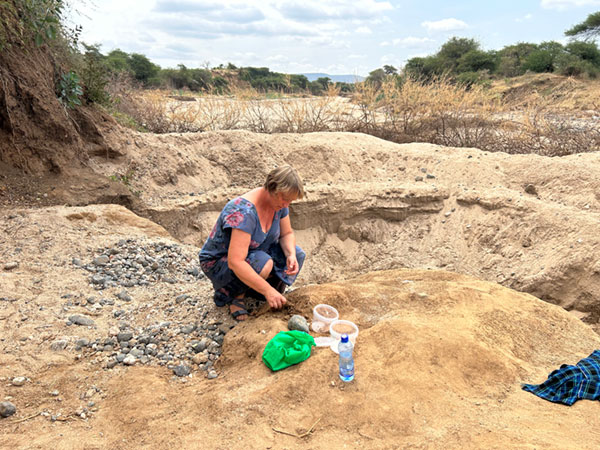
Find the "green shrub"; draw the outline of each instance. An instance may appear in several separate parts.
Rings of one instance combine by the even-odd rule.
[[[82,105],[80,98],[83,93],[78,75],[75,72],[71,71],[70,72],[62,74],[58,83],[58,98],[65,107],[72,109],[76,106]]]
[[[524,66],[525,70],[529,70],[533,72],[541,73],[546,72],[554,72],[554,58],[552,54],[549,50],[536,50],[527,56]]]
[[[97,103],[107,106],[110,102],[110,97],[106,90],[109,79],[109,70],[105,62],[105,57],[99,52],[99,45],[89,45],[83,44],[85,51],[83,55],[82,66],[80,70],[81,77],[81,81],[83,85],[83,95],[88,103]]]
[[[566,51],[572,55],[575,56],[581,60],[586,61],[590,63],[595,66],[600,67],[600,51],[595,43],[591,42],[574,41],[569,43],[566,47]]]

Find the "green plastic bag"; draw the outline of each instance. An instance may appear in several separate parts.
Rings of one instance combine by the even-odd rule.
[[[281,331],[268,342],[264,350],[262,357],[264,363],[273,371],[277,371],[306,360],[311,355],[311,347],[315,345],[314,338],[305,332],[295,330],[291,331]]]

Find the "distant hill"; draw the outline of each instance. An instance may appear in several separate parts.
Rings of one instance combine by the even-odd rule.
[[[326,77],[330,78],[334,82],[340,82],[353,83],[357,81],[364,81],[365,77],[360,76],[356,75],[332,75],[324,73],[303,73],[299,75],[305,75],[309,81],[314,81],[319,78]]]

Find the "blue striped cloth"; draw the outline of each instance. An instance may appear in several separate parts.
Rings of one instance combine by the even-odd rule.
[[[600,350],[596,350],[589,356],[579,361],[576,366],[570,365],[563,365],[558,369],[553,371],[545,382],[539,385],[527,384],[522,384],[522,389],[531,392],[536,395],[551,402],[562,403],[570,406],[578,400],[583,399],[595,400],[600,398]]]

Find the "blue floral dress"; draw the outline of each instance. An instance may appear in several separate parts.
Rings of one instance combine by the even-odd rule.
[[[214,300],[218,307],[231,303],[232,299],[245,293],[250,288],[242,282],[228,266],[227,258],[231,235],[231,231],[234,227],[251,235],[251,241],[246,260],[256,272],[260,273],[269,259],[273,259],[273,270],[271,274],[289,286],[295,281],[297,274],[290,276],[285,273],[286,265],[286,257],[279,243],[280,229],[280,220],[289,214],[288,208],[283,208],[275,212],[270,229],[265,233],[262,229],[256,208],[252,202],[241,197],[237,197],[226,204],[199,254],[200,267],[212,283],[215,290]],[[305,258],[305,254],[300,247],[296,246],[296,256],[300,270]]]

